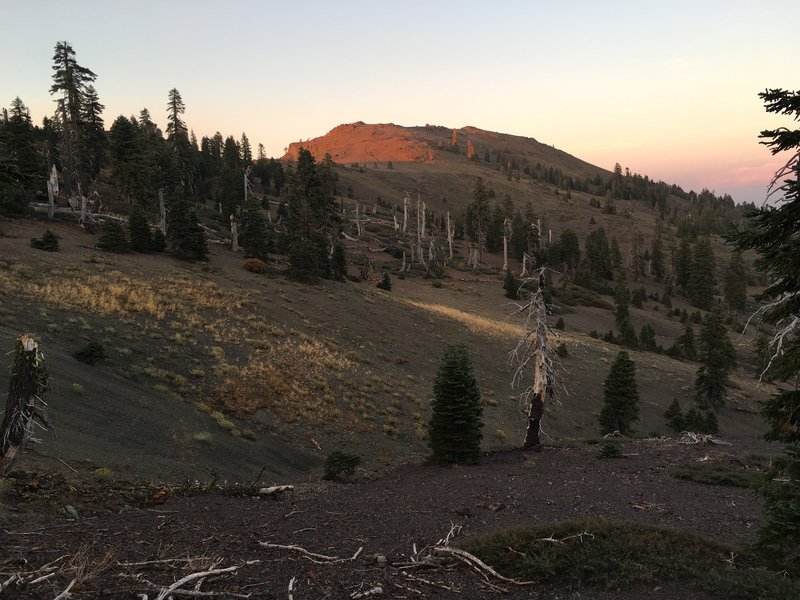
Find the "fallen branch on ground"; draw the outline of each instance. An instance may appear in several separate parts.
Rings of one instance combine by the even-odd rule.
[[[242,565],[218,569],[213,569],[190,574],[182,578],[167,588],[164,589],[156,598],[156,600],[164,600],[171,594],[187,583],[194,580],[220,574],[228,573],[237,571]],[[188,595],[198,595],[197,592],[193,592]],[[250,595],[245,596],[240,596],[246,598]],[[201,592],[200,594],[206,594]]]
[[[520,586],[526,586],[538,583],[534,581],[523,581],[509,578],[500,574],[475,556],[461,549],[448,547],[435,547],[433,550],[434,553],[450,555],[461,560],[473,568],[481,574],[487,582],[491,583],[489,576],[505,583]]]
[[[312,561],[318,564],[331,563],[339,563],[355,561],[359,557],[363,550],[363,546],[356,551],[352,557],[348,558],[343,558],[311,552],[297,545],[287,545],[273,544],[265,542],[259,542],[260,546],[270,549],[274,549],[289,550],[298,553]]]

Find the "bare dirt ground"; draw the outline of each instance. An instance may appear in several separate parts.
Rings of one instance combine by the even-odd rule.
[[[219,491],[181,496],[175,489],[166,495],[155,488],[130,488],[115,495],[110,485],[73,502],[78,516],[66,514],[52,488],[80,490],[80,484],[54,480],[43,486],[44,477],[20,473],[17,488],[28,478],[29,494],[7,502],[0,516],[0,584],[16,574],[24,580],[2,591],[3,599],[54,598],[74,580],[71,598],[153,598],[182,577],[211,568],[236,570],[181,585],[181,590],[225,597],[302,600],[324,598],[513,598],[588,599],[635,598],[700,599],[708,596],[679,581],[615,590],[534,585],[519,587],[495,580],[488,582],[460,561],[447,561],[439,568],[406,568],[415,552],[422,555],[455,525],[462,527],[455,540],[523,525],[544,524],[585,517],[652,524],[685,530],[722,543],[745,545],[753,541],[760,518],[761,500],[750,490],[677,480],[668,473],[675,464],[718,458],[735,461],[747,455],[775,453],[776,449],[753,438],[739,438],[724,446],[688,445],[672,440],[644,440],[623,442],[624,459],[597,459],[597,446],[549,447],[538,453],[509,452],[490,455],[477,467],[400,466],[378,474],[359,473],[355,483],[320,482],[300,484],[277,499]],[[296,549],[263,547],[260,543],[301,546],[305,551],[343,560],[331,561],[307,555]],[[37,502],[36,497],[51,494],[46,502]],[[380,587],[381,593],[357,596]]]

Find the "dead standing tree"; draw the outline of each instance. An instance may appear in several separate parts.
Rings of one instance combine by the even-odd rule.
[[[44,394],[49,388],[49,379],[44,364],[44,357],[36,341],[26,334],[17,339],[14,350],[8,396],[3,420],[0,426],[0,476],[4,476],[9,470],[25,443],[31,436],[34,421],[38,421],[42,427],[47,428],[48,424],[44,414],[46,405],[43,399]]]
[[[517,305],[512,315],[521,314],[525,316],[524,331],[514,350],[509,354],[509,361],[515,368],[512,384],[512,388],[519,386],[523,380],[528,366],[532,363],[533,371],[532,384],[519,396],[527,408],[528,425],[522,449],[540,448],[539,436],[545,403],[553,401],[555,396],[556,368],[548,343],[547,309],[544,297],[545,283],[545,268],[539,270],[537,291],[531,293],[527,303]],[[519,289],[533,279],[531,278],[524,280]]]

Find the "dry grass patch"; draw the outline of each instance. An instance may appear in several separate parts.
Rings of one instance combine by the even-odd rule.
[[[214,397],[223,408],[236,414],[248,414],[260,409],[269,410],[288,423],[303,420],[313,425],[322,425],[339,422],[346,416],[342,408],[337,403],[337,397],[343,390],[335,375],[345,373],[343,381],[360,379],[356,363],[327,347],[319,341],[306,339],[301,341],[287,340],[271,349],[256,355],[243,367],[234,367],[229,377],[214,391]]]

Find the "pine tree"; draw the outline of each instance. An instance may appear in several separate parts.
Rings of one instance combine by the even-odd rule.
[[[665,275],[665,271],[663,247],[660,234],[657,231],[655,238],[653,239],[650,258],[651,264],[651,271],[654,278],[658,281],[662,281]]]
[[[474,374],[470,357],[465,345],[448,345],[443,352],[434,384],[434,397],[431,408],[432,412],[429,428],[429,446],[432,452],[429,460],[433,463],[477,463],[480,457],[480,447],[482,436],[482,409],[480,393]]]
[[[604,403],[599,418],[601,433],[605,434],[617,431],[624,435],[629,435],[632,431],[632,424],[639,419],[639,396],[636,378],[636,366],[625,351],[620,351],[611,367],[608,375],[604,383]]]
[[[732,237],[738,250],[754,249],[759,255],[754,266],[762,273],[766,274],[771,283],[761,297],[771,305],[763,314],[764,319],[777,326],[770,347],[772,362],[768,375],[775,379],[794,382],[792,388],[781,390],[764,403],[762,413],[769,426],[766,438],[784,444],[784,455],[771,472],[771,479],[764,488],[766,523],[759,532],[759,546],[776,564],[794,575],[800,575],[800,393],[796,384],[800,369],[800,261],[796,260],[800,252],[799,220],[800,205],[800,129],[781,127],[774,130],[766,130],[759,134],[774,155],[787,150],[792,158],[779,160],[779,164],[786,164],[775,174],[770,193],[782,195],[782,201],[774,205],[766,205],[750,214],[749,227]],[[790,116],[796,121],[800,120],[800,91],[793,92],[779,89],[769,89],[759,95],[764,102],[767,112]],[[783,476],[780,481],[775,479],[780,471]]]
[[[701,407],[715,410],[723,406],[729,385],[728,375],[735,365],[736,361],[735,349],[729,338],[722,314],[719,310],[714,310],[707,315],[702,325],[699,340],[699,360],[701,365],[696,374],[695,385],[696,400]]]

